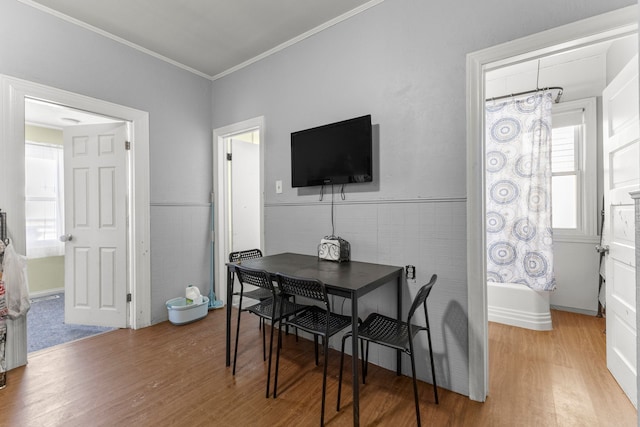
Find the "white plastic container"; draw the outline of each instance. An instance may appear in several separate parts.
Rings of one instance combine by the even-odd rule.
[[[183,325],[206,317],[208,310],[208,305],[209,301],[208,297],[204,296],[201,304],[187,304],[187,299],[183,297],[175,298],[167,301],[166,305],[170,322],[176,325]]]
[[[186,289],[185,295],[188,304],[201,304],[203,301],[203,297],[200,293],[200,289],[194,286],[188,286]]]

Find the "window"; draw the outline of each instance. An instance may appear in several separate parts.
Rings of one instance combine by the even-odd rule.
[[[582,135],[582,125],[573,125],[554,129],[552,133],[552,197],[553,215],[552,222],[554,228],[571,229],[576,229],[578,225],[578,177],[580,173],[579,166],[576,161]]]
[[[557,240],[575,241],[588,240],[596,235],[596,205],[597,195],[596,172],[596,103],[594,98],[554,104],[552,119],[552,208],[554,235]]]
[[[37,258],[64,255],[64,244],[59,241],[59,236],[63,234],[64,225],[63,182],[63,146],[26,142],[25,147],[25,206],[26,228],[27,258]]]

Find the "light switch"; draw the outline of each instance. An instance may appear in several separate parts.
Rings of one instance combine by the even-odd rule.
[[[281,180],[277,180],[276,183],[276,193],[278,194],[282,193],[282,182]]]

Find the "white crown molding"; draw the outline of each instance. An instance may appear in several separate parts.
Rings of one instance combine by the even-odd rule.
[[[32,0],[17,0],[22,3],[93,32],[166,62],[197,75],[213,81],[239,70],[297,43],[332,26],[337,24],[381,3],[386,0],[372,0],[306,32],[283,43],[267,51],[229,69],[213,76],[206,74],[153,51],[131,42],[79,20],[45,6]]]

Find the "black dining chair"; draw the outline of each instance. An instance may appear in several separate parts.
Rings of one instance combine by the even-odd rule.
[[[231,274],[231,289],[233,289],[233,295],[237,295],[241,299],[244,297],[259,301],[266,299],[271,298],[271,293],[267,290],[260,287],[249,290],[245,290],[243,294],[238,290],[234,290],[234,280],[235,274]],[[236,251],[229,253],[229,262],[236,262],[240,263],[245,260],[261,258],[263,255],[260,249],[250,249],[248,250]],[[259,328],[262,328],[265,319],[261,318],[259,320]],[[266,360],[266,352],[263,346],[263,359]]]
[[[242,261],[252,259],[261,258],[263,255],[260,249],[248,249],[250,250],[237,251],[229,253],[229,262],[237,262],[242,263]],[[244,292],[243,297],[249,298],[260,301],[266,299],[271,298],[271,293],[267,290],[263,288],[257,288]],[[231,281],[231,285],[233,290],[234,277],[232,274]],[[233,295],[240,295],[240,291],[234,291]]]
[[[406,322],[376,313],[371,313],[358,328],[358,336],[361,341],[366,343],[364,354],[362,378],[364,384],[367,373],[369,342],[405,352],[410,356],[412,373],[417,425],[421,426],[415,363],[415,356],[413,340],[419,331],[426,331],[428,340],[435,403],[438,404],[438,398],[430,329],[427,308],[427,299],[437,279],[437,275],[433,274],[428,283],[420,288],[410,308]],[[347,338],[352,337],[351,330],[343,335],[338,389],[337,410],[340,410],[340,403],[345,342]],[[412,323],[412,318],[421,304],[424,308],[424,313],[426,326],[419,326]]]
[[[281,297],[303,297],[320,305],[311,305],[305,310],[287,319],[282,312],[280,318],[281,327],[278,332],[278,345],[276,361],[273,396],[277,397],[278,374],[282,332],[282,325],[289,325],[314,335],[316,367],[318,363],[318,338],[321,337],[324,351],[323,384],[322,390],[321,425],[324,425],[324,416],[328,359],[329,338],[352,323],[351,316],[342,315],[331,312],[330,305],[325,285],[318,280],[291,276],[278,273],[276,275]]]
[[[240,321],[242,312],[246,311],[255,314],[261,318],[271,321],[270,344],[268,371],[266,390],[266,397],[269,397],[269,393],[272,361],[272,352],[274,329],[277,322],[284,316],[291,316],[307,308],[307,306],[293,302],[286,298],[282,298],[276,291],[270,274],[263,270],[258,270],[238,265],[234,267],[241,289],[246,285],[251,285],[257,288],[266,290],[271,293],[271,298],[261,300],[256,304],[243,308],[242,304],[243,300],[240,300],[237,321],[236,336],[233,367],[233,376],[236,372],[236,368],[240,330]],[[265,327],[262,328],[263,348],[263,353],[265,350]]]

